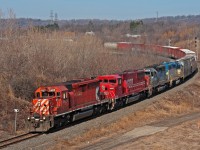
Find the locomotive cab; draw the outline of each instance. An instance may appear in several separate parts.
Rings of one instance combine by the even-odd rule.
[[[121,96],[122,92],[122,80],[121,76],[117,75],[109,75],[105,76],[99,76],[98,78],[100,81],[100,91],[102,96],[103,94],[104,98],[109,99],[114,99],[120,96]]]
[[[46,131],[50,129],[50,128],[54,126],[54,122],[53,115],[57,114],[58,111],[64,112],[69,104],[67,104],[68,102],[68,89],[64,86],[48,86],[46,87],[42,87],[38,88],[35,92],[35,97],[32,101],[32,107],[30,111],[30,115],[28,117],[28,127],[30,131],[40,131]],[[57,109],[59,108],[64,108],[59,106],[65,105],[66,107],[62,110]]]
[[[153,68],[146,68],[145,71],[145,76],[149,77],[148,85],[146,86],[153,86],[151,87],[156,88],[159,84],[158,72]]]

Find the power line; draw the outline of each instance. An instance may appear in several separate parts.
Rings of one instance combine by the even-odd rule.
[[[51,10],[50,13],[50,17],[51,23],[53,23],[54,15],[53,14],[53,10]]]
[[[59,14],[55,13],[55,19],[54,20],[56,24],[58,21],[58,15]]]
[[[158,10],[156,13],[156,22],[158,22]]]

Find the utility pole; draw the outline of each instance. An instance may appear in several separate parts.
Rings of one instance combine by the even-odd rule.
[[[156,13],[156,22],[158,22],[158,10]]]
[[[168,39],[168,46],[171,46],[171,39]]]
[[[198,37],[195,37],[195,44],[196,54],[196,58],[198,62],[198,57],[199,45],[199,41]]]
[[[190,39],[188,37],[187,44],[189,49],[191,49]]]
[[[19,111],[19,109],[14,109],[15,115],[15,119],[14,132],[16,135],[17,123],[17,114]]]
[[[53,24],[54,15],[53,14],[53,10],[51,10],[50,14],[51,24]]]
[[[55,17],[54,22],[57,23],[58,23],[58,15],[59,14],[55,13]]]

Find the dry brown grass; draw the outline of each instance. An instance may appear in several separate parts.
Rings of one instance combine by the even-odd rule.
[[[197,123],[197,128],[200,129],[200,120],[198,120]]]
[[[64,140],[60,139],[61,143],[60,141],[53,149],[63,149],[66,145],[70,149],[79,149],[78,145],[80,145],[89,142],[87,141],[93,142],[101,140],[103,138],[112,136],[116,134],[123,133],[124,131],[131,130],[134,128],[148,124],[156,121],[163,120],[167,118],[177,116],[181,114],[184,114],[196,111],[199,111],[199,107],[200,103],[199,98],[195,98],[197,97],[195,96],[199,94],[199,87],[200,83],[196,83],[194,84],[189,86],[182,91],[179,91],[170,96],[165,96],[162,100],[158,101],[155,102],[143,110],[138,111],[128,116],[122,118],[114,123],[111,124],[106,126],[106,127],[90,129],[90,130],[79,136],[69,140]],[[191,91],[191,89],[193,89],[192,91],[193,95],[190,94],[186,91]],[[199,121],[198,120],[197,125],[198,126],[199,125]],[[194,99],[194,101],[191,100]],[[159,149],[159,144],[158,147]]]

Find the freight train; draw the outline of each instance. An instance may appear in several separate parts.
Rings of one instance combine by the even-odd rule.
[[[151,53],[167,57],[176,58],[172,61],[146,67],[142,69],[134,70],[127,70],[117,74],[107,75],[103,75],[93,78],[73,80],[52,85],[39,87],[35,92],[35,97],[32,101],[32,105],[28,119],[28,128],[30,132],[40,131],[44,132],[54,127],[58,127],[80,119],[95,115],[101,114],[107,111],[113,110],[116,108],[124,106],[134,101],[138,100],[141,96],[150,97],[155,93],[176,85],[184,81],[189,76],[193,74],[197,69],[196,57],[195,53],[189,50],[167,46],[155,46],[143,45],[128,43],[117,43],[117,49],[139,49],[143,51],[147,48],[153,49]]]

